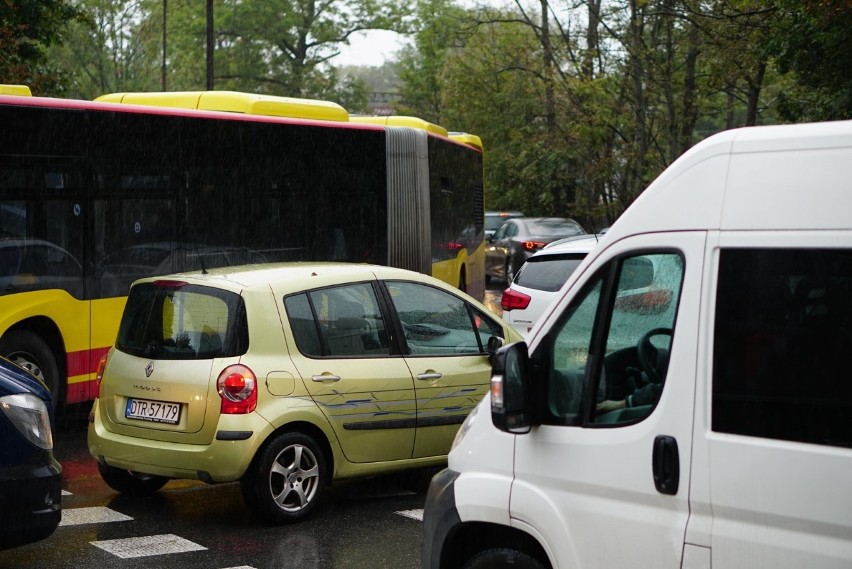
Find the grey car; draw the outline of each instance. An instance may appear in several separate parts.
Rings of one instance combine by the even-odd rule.
[[[510,284],[518,270],[528,258],[548,244],[559,239],[587,233],[577,221],[570,218],[550,217],[510,218],[499,227],[493,236],[489,238],[486,247],[486,277],[490,279],[498,279]]]

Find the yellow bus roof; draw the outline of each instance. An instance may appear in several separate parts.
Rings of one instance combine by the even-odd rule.
[[[0,95],[32,96],[31,91],[29,87],[24,85],[13,85],[5,84],[0,86]]]
[[[357,116],[349,118],[351,122],[358,122],[382,125],[387,126],[399,126],[415,128],[442,136],[447,137],[449,133],[446,129],[440,126],[415,117],[405,116]]]
[[[333,102],[226,91],[199,91],[195,92],[170,92],[114,93],[97,97],[95,101],[166,107],[172,107],[203,110],[233,112],[245,114],[344,122],[349,120],[348,112],[341,106]]]
[[[483,149],[483,145],[480,137],[479,136],[467,133],[456,132],[452,132],[448,135],[451,139],[474,147],[482,151]]]

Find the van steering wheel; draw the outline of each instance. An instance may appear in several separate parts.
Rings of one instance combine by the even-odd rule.
[[[660,351],[651,342],[651,338],[656,336],[667,335],[670,337],[674,334],[672,328],[659,327],[661,328],[655,328],[645,333],[640,339],[637,345],[637,353],[640,365],[646,373],[652,383],[662,383],[663,380],[661,368],[665,369],[668,357],[668,350],[665,350],[666,362],[660,362]]]

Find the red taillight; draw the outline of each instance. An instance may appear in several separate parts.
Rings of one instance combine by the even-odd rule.
[[[530,251],[535,251],[544,247],[548,243],[539,241],[525,241],[523,244],[525,250]]]
[[[256,377],[250,369],[243,365],[237,364],[225,368],[220,374],[217,380],[217,390],[221,399],[221,414],[245,414],[250,413],[256,408],[258,392]]]
[[[501,299],[501,306],[504,311],[510,311],[514,309],[526,309],[531,301],[531,297],[530,296],[509,288],[504,290]]]
[[[107,361],[108,353],[106,353],[101,356],[98,363],[94,389],[93,398],[98,398],[101,384]]]

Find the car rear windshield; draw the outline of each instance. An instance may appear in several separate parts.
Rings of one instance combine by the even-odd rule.
[[[529,258],[515,278],[514,283],[522,287],[549,292],[558,291],[585,257],[585,252],[576,254],[540,255]]]
[[[169,360],[189,360],[239,356],[246,352],[248,345],[248,334],[244,303],[238,294],[214,288],[171,281],[158,281],[153,283],[142,283],[132,288],[122,317],[116,347],[123,352],[145,358]]]

